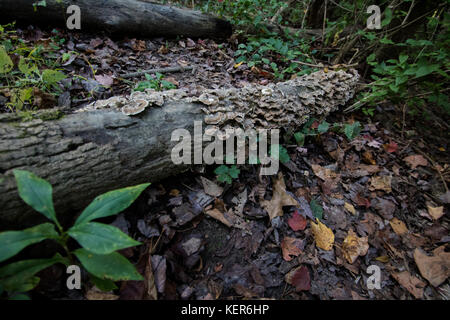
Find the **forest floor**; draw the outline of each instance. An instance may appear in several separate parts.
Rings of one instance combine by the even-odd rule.
[[[135,263],[147,281],[127,281],[115,292],[103,293],[93,288],[84,288],[80,291],[66,291],[63,271],[55,267],[41,273],[41,283],[34,292],[35,298],[104,299],[241,299],[256,298],[289,299],[450,299],[450,287],[448,282],[450,254],[445,249],[450,240],[448,208],[450,197],[446,184],[450,176],[448,164],[448,127],[433,120],[411,115],[389,104],[376,108],[374,116],[370,117],[358,111],[351,114],[337,112],[325,118],[328,123],[362,123],[361,133],[351,141],[345,134],[331,130],[307,138],[303,147],[296,146],[294,139],[284,141],[291,160],[281,166],[279,175],[274,177],[259,176],[257,166],[240,165],[240,176],[229,185],[217,182],[213,167],[197,167],[182,175],[152,184],[136,202],[113,221],[105,219],[144,244],[121,252]],[[197,94],[204,88],[241,87],[250,82],[264,84],[274,81],[269,72],[233,62],[235,43],[217,43],[211,40],[128,39],[115,41],[103,36],[57,32],[58,38],[66,40],[60,43],[59,53],[77,51],[63,65],[65,73],[73,76],[66,79],[66,93],[61,95],[59,104],[74,108],[114,95],[129,94],[136,82],[145,81],[144,77],[121,80],[122,74],[148,69],[173,66],[194,67],[192,71],[164,74],[164,80]],[[20,31],[19,35],[30,45],[44,43],[56,35],[37,29]],[[380,289],[367,288],[372,281],[373,266],[380,267]],[[298,200],[298,207],[282,205],[287,196]],[[272,220],[263,208],[268,206],[278,213]],[[309,125],[314,129],[319,125],[319,119]]]

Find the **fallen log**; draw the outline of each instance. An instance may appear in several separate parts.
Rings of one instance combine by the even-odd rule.
[[[81,30],[102,31],[114,34],[149,37],[161,36],[170,37],[179,36],[213,38],[225,38],[231,35],[232,31],[231,25],[228,21],[196,11],[184,9],[138,0],[79,0],[75,1],[65,0],[46,0],[46,6],[33,6],[34,1],[26,0],[0,0],[0,21],[11,22],[15,20],[30,23],[65,27],[69,15],[65,12],[70,5],[77,5],[81,10]]]
[[[95,196],[110,190],[146,182],[155,182],[169,176],[179,174],[190,167],[186,165],[174,165],[171,159],[171,150],[178,142],[171,142],[172,132],[176,129],[185,129],[192,134],[195,120],[221,128],[228,126],[244,128],[290,128],[294,129],[308,120],[311,116],[322,117],[344,104],[353,96],[358,77],[356,71],[321,71],[284,82],[265,86],[251,85],[241,88],[205,90],[199,97],[192,97],[182,89],[134,94],[98,102],[76,112],[61,115],[61,111],[49,110],[36,112],[32,121],[23,121],[19,114],[0,114],[0,230],[33,224],[40,215],[34,212],[19,198],[12,170],[17,169],[29,170],[46,179],[53,185],[53,196],[57,212],[62,220],[74,219],[66,213],[73,213],[87,205]],[[139,114],[132,116],[127,115],[130,108],[140,107],[144,106]]]

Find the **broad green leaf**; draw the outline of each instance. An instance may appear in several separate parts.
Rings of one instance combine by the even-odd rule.
[[[323,210],[322,206],[317,203],[316,200],[312,199],[310,202],[310,206],[312,213],[313,211],[313,216],[318,219],[321,220],[323,216]]]
[[[324,122],[321,122],[317,128],[318,132],[320,133],[324,133],[328,131],[329,127],[329,123],[325,122],[327,121],[322,121]]]
[[[230,167],[228,173],[231,177],[232,178],[236,179],[237,178],[238,178],[240,171],[241,170],[237,169],[236,165],[234,165]]]
[[[399,57],[399,61],[401,65],[402,64],[406,62],[408,60],[409,56],[407,55],[403,55],[402,53]]]
[[[96,222],[90,222],[76,225],[67,231],[70,236],[77,240],[82,247],[91,252],[97,254],[108,254],[118,250],[142,244],[134,240],[116,227]]]
[[[47,259],[37,259],[25,260],[13,263],[0,268],[0,282],[4,289],[9,292],[24,288],[24,286],[32,284],[34,280],[28,280],[40,271],[56,263],[62,263],[66,264],[67,260],[58,254],[56,254],[53,258]]]
[[[59,225],[56,216],[53,204],[52,195],[52,185],[45,180],[40,178],[31,172],[23,170],[16,170],[13,171],[17,182],[19,194],[23,201],[32,207],[32,208],[41,213],[49,219]]]
[[[16,292],[25,292],[29,291],[33,289],[39,284],[41,278],[34,276],[31,277],[26,279],[23,283],[19,284],[18,285],[18,286],[14,288]]]
[[[73,252],[88,272],[101,279],[107,279],[115,281],[126,280],[144,280],[144,278],[140,275],[132,264],[124,257],[120,254],[116,252],[106,255],[100,255],[92,253],[84,249],[78,249]]]
[[[75,225],[88,222],[94,219],[110,216],[117,214],[129,207],[141,193],[145,189],[151,184],[149,183],[120,189],[108,192],[97,197],[88,205],[75,222]]]
[[[220,174],[219,176],[218,174],[217,180],[220,182],[225,182],[229,184],[233,183],[232,182],[232,179],[230,175],[228,174]]]
[[[393,17],[393,13],[391,8],[389,7],[388,6],[385,10],[384,14],[384,18],[381,22],[381,26],[383,27],[389,24],[390,24],[391,21]]]
[[[60,81],[66,78],[66,76],[61,72],[55,70],[47,69],[43,71],[42,75],[42,79],[45,83],[50,84],[55,84]]]
[[[294,137],[298,145],[301,147],[304,145],[305,141],[305,137],[306,137],[304,133],[298,132],[297,131],[294,135]]]
[[[435,71],[439,68],[439,66],[434,64],[435,65],[425,65],[419,66],[416,72],[416,78],[417,78],[428,75],[429,74]]]
[[[31,300],[31,299],[28,295],[20,293],[18,294],[16,294],[11,297],[8,298],[8,300]]]
[[[391,84],[390,83],[389,87],[393,92],[397,93],[399,91],[399,87],[397,85]]]
[[[32,244],[37,243],[45,239],[54,239],[58,237],[58,233],[56,232],[53,224],[49,223],[45,223],[20,231],[8,231],[0,233],[0,262],[5,260],[15,255],[19,252],[24,248]]]
[[[359,122],[357,121],[352,124],[345,124],[344,128],[344,132],[347,137],[349,140],[353,140],[356,136],[358,136],[361,130],[361,127]]]
[[[280,145],[275,144],[271,146],[269,154],[274,158],[279,160],[280,162],[285,163],[289,162],[290,161],[290,157],[288,153],[287,149]],[[277,154],[277,148],[278,150],[278,157]]]
[[[226,165],[222,165],[218,167],[217,167],[214,172],[215,174],[220,175],[224,174],[228,174],[229,170],[229,169]]]
[[[11,71],[14,65],[11,59],[3,46],[0,46],[0,74],[2,74],[7,73]]]
[[[106,292],[111,291],[117,289],[117,287],[113,281],[106,279],[101,279],[91,274],[89,274],[91,282],[99,289],[102,291]]]

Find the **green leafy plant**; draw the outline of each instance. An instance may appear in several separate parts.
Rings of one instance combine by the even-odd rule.
[[[155,77],[150,76],[149,74],[145,74],[146,81],[142,81],[138,83],[134,89],[134,91],[139,91],[143,92],[147,89],[153,89],[158,91],[163,90],[177,89],[177,86],[170,82],[163,79],[164,75],[160,73],[156,72]]]
[[[307,65],[302,65],[301,62],[314,63],[310,56],[311,52],[309,44],[304,40],[299,37],[295,37],[287,35],[284,39],[278,36],[264,37],[250,37],[246,43],[242,43],[238,45],[238,50],[235,51],[236,63],[245,63],[250,67],[259,66],[272,71],[277,78],[284,79],[286,75],[290,75],[296,73],[300,75],[309,73],[317,70]]]
[[[314,199],[311,199],[310,203],[310,207],[314,217],[320,220],[322,220],[323,216],[323,209],[321,205]]]
[[[217,180],[221,182],[225,182],[229,184],[231,184],[233,179],[237,179],[239,175],[240,171],[235,165],[230,166],[222,165],[218,167],[217,167],[214,172],[217,176]]]
[[[353,140],[355,138],[360,134],[361,130],[361,126],[359,122],[357,121],[350,124],[344,124],[344,132],[347,137],[349,140]]]
[[[29,48],[26,42],[15,35],[14,24],[0,26],[0,83],[6,85],[0,88],[8,88],[9,101],[5,104],[13,111],[22,111],[26,105],[32,109],[38,101],[42,101],[42,99],[32,99],[37,95],[50,94],[56,98],[62,91],[59,85],[60,81],[65,79],[66,75],[58,69],[62,60],[58,58],[57,50],[59,50],[59,46],[55,43],[55,39],[51,39],[48,46],[38,45]],[[18,63],[13,63],[11,56],[17,57]]]
[[[274,144],[275,145],[271,145],[271,148],[269,152],[269,155],[283,163],[286,163],[290,161],[290,157],[286,148],[280,145]],[[276,156],[276,151],[278,148],[278,156]]]
[[[304,146],[307,137],[315,137],[319,135],[327,132],[330,130],[344,133],[349,140],[353,140],[355,138],[360,134],[361,130],[361,124],[357,121],[350,124],[348,123],[344,124],[340,123],[333,123],[332,125],[324,120],[319,123],[316,118],[312,118],[307,121],[300,131],[294,133],[294,137],[296,141],[298,146]]]
[[[17,182],[19,194],[23,201],[51,221],[20,231],[8,231],[0,233],[0,263],[16,255],[27,246],[49,239],[58,243],[64,249],[65,257],[58,253],[50,259],[33,259],[14,262],[0,268],[0,288],[8,293],[10,298],[19,297],[24,298],[23,293],[31,290],[38,285],[40,279],[34,275],[44,269],[54,264],[61,263],[65,265],[77,264],[75,258],[79,261],[89,274],[92,280],[98,287],[108,290],[115,288],[114,281],[125,280],[143,280],[142,276],[138,273],[133,265],[124,257],[116,251],[122,249],[135,246],[140,244],[115,227],[93,221],[93,220],[118,214],[131,205],[144,189],[148,187],[149,183],[134,186],[108,192],[97,197],[87,206],[69,229],[65,230],[58,221],[53,204],[51,184],[30,172],[22,170],[13,170]],[[75,239],[81,247],[73,251],[69,250],[68,243],[69,238]]]

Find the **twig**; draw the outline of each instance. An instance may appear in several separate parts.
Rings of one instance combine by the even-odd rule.
[[[344,7],[332,0],[330,0],[330,2],[342,9],[349,12],[353,12],[352,10]]]
[[[187,66],[185,67],[179,66],[176,67],[158,68],[134,72],[121,75],[120,77],[125,78],[131,78],[141,76],[145,74],[152,73],[165,73],[182,72],[191,70],[194,68],[191,66]]]
[[[401,24],[402,25],[404,25],[408,19],[411,13],[413,8],[415,5],[415,0],[413,0],[407,13],[407,14]]]
[[[332,69],[345,68],[349,68],[353,67],[358,66],[358,63],[348,64],[339,64],[328,66],[323,65],[322,63],[318,64],[314,64],[300,61],[294,60],[292,60],[293,63],[297,63],[299,64],[308,66],[316,68],[322,68],[327,67]]]
[[[325,44],[325,30],[326,26],[327,10],[327,6],[328,0],[325,0],[324,11],[323,23],[322,28],[322,48]]]
[[[309,11],[309,7],[311,3],[311,0],[309,0],[305,11],[304,12],[304,13],[301,24],[301,29],[305,28],[304,27],[305,21]]]
[[[276,23],[276,21],[278,18],[285,10],[287,8],[296,0],[289,0],[286,5],[287,6],[281,6],[277,11],[270,21],[272,24]]]

